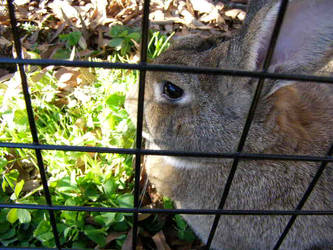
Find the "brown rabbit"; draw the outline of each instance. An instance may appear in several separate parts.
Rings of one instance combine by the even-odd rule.
[[[211,152],[235,152],[237,147],[258,79],[162,72],[147,72],[147,78],[144,108],[146,135],[153,149]],[[262,95],[243,152],[264,153],[310,155],[324,156],[333,140],[333,85],[310,82],[303,82],[266,79]],[[308,74],[323,74],[328,71],[332,76],[333,34],[333,0],[292,0],[289,4],[279,36],[269,71]],[[155,62],[159,64],[179,64],[193,66],[205,66],[229,69],[259,70],[263,62],[279,7],[279,1],[254,1],[250,3],[248,15],[242,30],[231,39],[213,44],[210,39],[201,39],[190,37],[178,41]],[[318,163],[294,161],[240,160],[224,209],[295,209],[318,168]],[[160,193],[173,199],[177,208],[216,209],[220,201],[227,177],[230,171],[232,159],[223,159],[159,156],[148,156],[146,165],[148,177]],[[269,249],[274,246],[290,218],[289,216],[222,216],[212,243],[212,249]],[[299,216],[283,243],[280,249],[333,249],[333,216]],[[333,167],[329,163],[304,207],[309,210],[333,210]],[[215,216],[201,215],[183,215],[187,222],[199,237],[206,243]],[[129,98],[126,105],[132,116],[136,117],[136,96]]]

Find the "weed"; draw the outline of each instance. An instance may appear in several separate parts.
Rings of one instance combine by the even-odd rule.
[[[112,26],[110,30],[110,34],[112,38],[109,43],[109,45],[117,51],[119,51],[122,56],[124,56],[132,51],[137,45],[140,41],[141,35],[139,31],[139,29],[118,25],[114,25],[116,26]]]
[[[135,128],[124,108],[125,95],[128,89],[135,87],[139,72],[130,70],[88,69],[71,68],[48,66],[50,67],[27,67],[27,78],[29,82],[31,99],[40,143],[47,144],[93,146],[132,148],[135,142]],[[132,155],[110,154],[43,150],[42,155],[47,173],[49,189],[54,205],[133,208],[133,179]],[[112,232],[127,232],[132,226],[132,214],[121,213],[97,212],[55,211],[56,221],[62,246],[78,248],[101,247],[111,243],[106,242],[106,237]],[[0,203],[46,204],[40,179],[34,151],[30,150],[4,148],[0,153],[1,188],[0,193]],[[0,241],[3,246],[18,247],[56,247],[47,211],[20,209],[0,209]],[[32,139],[18,71],[9,81],[0,83],[0,141],[5,142],[32,143]],[[127,61],[124,55],[135,49],[135,43],[139,42],[140,34],[137,30],[120,26],[113,26],[110,32],[113,38],[109,45],[121,53],[109,57],[108,61]],[[150,58],[156,58],[168,45],[169,39],[159,33],[151,33],[148,52]],[[64,50],[67,54],[79,45],[82,37],[80,32],[72,32],[59,37],[65,44]],[[119,250],[126,237],[126,233],[120,233],[111,245]],[[37,53],[28,52],[36,58],[40,57]],[[58,57],[65,56],[59,52]],[[186,228],[179,226],[184,232]],[[177,226],[180,220],[176,219]]]

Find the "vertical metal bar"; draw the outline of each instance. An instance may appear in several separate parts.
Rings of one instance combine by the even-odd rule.
[[[34,119],[34,115],[28,86],[27,79],[23,65],[19,64],[18,66],[20,74],[22,86],[28,117],[30,129],[32,136],[34,144],[39,144],[37,130],[36,125]],[[17,59],[22,59],[22,52],[20,39],[18,34],[17,23],[15,15],[15,9],[12,0],[7,0],[7,2],[14,40],[15,49],[17,54]],[[43,162],[42,154],[40,149],[35,149],[38,165],[40,172],[44,192],[47,203],[50,207],[52,204],[51,197],[49,192],[45,170]],[[50,220],[55,240],[56,245],[58,249],[61,249],[59,238],[56,226],[55,216],[54,215],[54,211],[49,210]]]
[[[139,86],[137,116],[136,146],[136,148],[140,150],[142,147],[142,136],[143,120],[144,98],[145,82],[146,74],[146,70],[140,70],[139,77]],[[140,152],[135,155],[135,175],[134,198],[134,205],[136,209],[136,212],[134,212],[133,223],[133,234],[132,249],[135,250],[137,243],[137,233],[138,229],[137,225],[138,221],[139,196],[140,167],[141,163],[141,154]],[[149,12],[150,0],[145,0],[143,8],[143,14],[141,30],[142,36],[141,43],[140,60],[140,64],[146,64],[147,60],[148,39],[149,23]]]
[[[297,206],[295,210],[301,210],[309,197],[314,188],[328,163],[327,161],[323,161],[317,171],[314,177],[308,187],[301,200]],[[283,241],[293,225],[297,217],[297,215],[293,215],[290,219],[282,234],[281,235],[273,249],[276,250],[280,247]],[[329,156],[333,154],[333,144],[332,144],[327,154],[327,156]]]
[[[283,20],[288,4],[288,0],[282,0],[280,5],[278,14],[271,37],[268,49],[266,53],[265,60],[263,66],[263,71],[267,72],[269,66],[274,52],[274,50],[280,30]],[[265,79],[266,78],[260,77],[257,86],[245,124],[243,130],[238,146],[237,151],[239,153],[242,151],[255,113],[256,108],[258,104]],[[230,172],[225,185],[224,190],[221,201],[219,205],[219,209],[223,209],[228,195],[231,187],[232,183],[239,161],[239,158],[235,158],[232,165]],[[211,244],[219,222],[221,215],[216,215],[207,241],[206,247],[209,249]]]

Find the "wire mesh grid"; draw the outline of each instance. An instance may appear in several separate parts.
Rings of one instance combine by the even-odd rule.
[[[56,245],[56,249],[63,249],[60,243],[54,212],[59,210],[74,211],[109,212],[118,212],[133,213],[134,217],[133,224],[133,231],[132,248],[135,249],[137,244],[138,218],[138,213],[155,213],[216,215],[205,248],[209,250],[221,215],[282,215],[291,216],[281,235],[273,248],[278,249],[298,216],[305,215],[333,215],[333,210],[301,210],[310,195],[325,168],[328,163],[333,162],[333,145],[325,156],[291,155],[241,153],[243,148],[251,125],[265,79],[273,79],[296,80],[305,82],[310,81],[328,84],[333,84],[333,77],[293,74],[271,73],[267,72],[272,56],[284,15],[288,4],[288,0],[282,0],[277,18],[263,66],[262,71],[228,70],[224,69],[169,65],[147,64],[147,57],[148,31],[149,25],[149,12],[150,0],[145,0],[143,4],[142,33],[140,62],[136,64],[98,62],[57,60],[41,59],[23,59],[13,0],[7,0],[9,14],[17,57],[13,58],[0,58],[0,64],[16,64],[20,73],[21,80],[33,143],[29,144],[23,143],[11,143],[1,142],[0,147],[10,148],[33,149],[36,155],[47,205],[21,204],[0,204],[0,208],[39,209],[48,211]],[[97,67],[113,69],[128,69],[139,70],[139,87],[137,120],[136,149],[115,148],[40,144],[39,142],[24,65],[56,65],[76,67]],[[144,100],[145,78],[147,71],[181,72],[195,74],[207,74],[259,78],[257,87],[236,152],[227,153],[193,152],[157,150],[148,150],[142,148],[142,135]],[[61,206],[53,205],[50,194],[45,169],[43,163],[42,150],[53,150],[86,152],[132,154],[136,156],[135,165],[134,208],[87,207],[79,206]],[[222,195],[220,204],[217,209],[144,209],[139,207],[139,184],[141,159],[141,155],[157,155],[226,158],[233,159],[233,163]],[[274,160],[318,162],[319,167],[302,198],[294,210],[228,210],[224,207],[238,164],[239,160]]]

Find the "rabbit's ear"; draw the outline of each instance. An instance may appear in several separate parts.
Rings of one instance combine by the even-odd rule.
[[[289,2],[274,52],[269,71],[273,72],[284,71],[293,71],[298,70],[304,72],[310,72],[318,69],[326,63],[332,54],[333,48],[333,0],[294,0]],[[273,30],[279,7],[279,3],[275,3],[266,13],[261,13],[264,17],[260,28],[257,28],[256,36],[250,48],[251,60],[256,60],[250,64],[258,69],[263,63],[264,58],[268,48],[268,44]],[[257,25],[255,18],[250,25]]]

